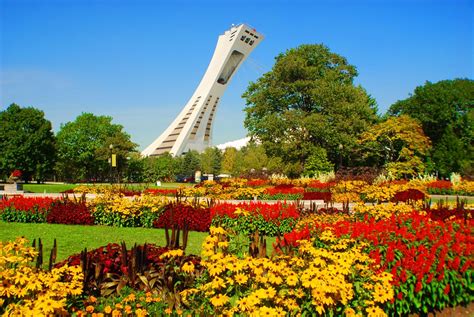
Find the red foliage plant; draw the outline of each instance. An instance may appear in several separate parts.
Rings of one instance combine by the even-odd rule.
[[[326,202],[330,202],[332,198],[332,196],[330,192],[323,192],[315,191],[313,192],[305,192],[302,199],[305,200],[322,200]]]
[[[393,202],[405,202],[421,200],[425,199],[425,194],[422,192],[416,189],[408,189],[404,191],[397,192],[392,199]]]
[[[122,255],[122,246],[116,243],[110,243],[105,246],[87,252],[87,256],[90,261],[100,266],[103,273],[122,274],[126,267],[126,263],[122,263],[123,258]],[[157,264],[162,262],[160,255],[169,250],[168,248],[155,246],[156,245],[147,245],[146,251],[147,257],[146,259],[148,263],[153,263]],[[65,260],[55,265],[55,267],[61,267],[67,264],[71,266],[77,266],[81,264],[81,254],[76,254],[69,257]],[[127,250],[127,258],[131,259],[131,250]]]
[[[154,223],[154,227],[159,228],[172,228],[176,226],[180,229],[186,228],[190,230],[203,232],[208,231],[211,223],[211,216],[209,208],[206,208],[179,203],[171,203],[166,206],[162,215]]]
[[[62,201],[58,201],[53,204],[51,210],[47,216],[47,223],[65,224],[69,224],[94,225],[94,219],[92,215],[85,202],[74,202],[67,200]]]

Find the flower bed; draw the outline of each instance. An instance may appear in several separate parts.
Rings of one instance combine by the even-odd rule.
[[[271,236],[281,235],[292,230],[299,217],[299,213],[295,204],[288,204],[279,202],[275,204],[268,204],[260,202],[252,202],[248,203],[241,203],[237,204],[221,203],[212,206],[210,210],[213,225],[219,224],[227,228],[231,228],[237,232],[249,235],[257,231],[262,235]]]
[[[364,249],[381,269],[394,275],[392,283],[395,294],[395,299],[386,305],[385,309],[395,315],[413,313],[425,313],[451,306],[466,304],[474,300],[474,290],[469,286],[474,276],[474,264],[472,260],[474,248],[474,241],[472,237],[472,228],[474,223],[472,219],[440,221],[433,220],[430,212],[426,215],[415,212],[389,216],[378,220],[366,213],[361,220],[348,219],[332,223],[314,221],[313,226],[314,230],[312,236],[320,234],[329,229],[339,238],[350,237],[368,245]]]

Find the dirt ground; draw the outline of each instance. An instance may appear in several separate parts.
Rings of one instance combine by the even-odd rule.
[[[429,312],[428,317],[474,317],[474,302],[471,302],[470,304],[465,307],[461,306],[458,306],[454,308],[448,308],[436,313],[430,313]],[[419,315],[412,315],[409,317],[414,317]]]

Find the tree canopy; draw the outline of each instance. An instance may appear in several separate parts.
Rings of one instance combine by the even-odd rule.
[[[61,126],[60,130],[57,135],[58,159],[57,170],[62,177],[67,180],[103,180],[111,178],[111,168],[109,160],[112,154],[117,155],[117,166],[113,173],[119,173],[126,163],[126,159],[129,153],[135,149],[136,145],[130,140],[130,136],[124,131],[122,125],[112,123],[112,118],[108,116],[96,116],[90,113],[81,113],[74,122],[69,122]]]
[[[373,161],[376,165],[383,165],[394,178],[412,177],[424,172],[425,167],[423,161],[431,146],[430,141],[425,135],[420,124],[417,121],[406,115],[402,115],[399,117],[389,117],[386,121],[378,123],[362,134],[358,142],[362,145],[361,157]]]
[[[431,153],[431,158],[434,164],[432,172],[436,171],[442,176],[447,176],[452,172],[461,172],[465,174],[473,174],[474,148],[473,150],[474,132],[474,81],[469,79],[457,79],[453,80],[445,80],[435,83],[427,82],[422,86],[416,87],[413,94],[407,99],[398,101],[390,107],[388,114],[397,116],[406,114],[418,120],[422,125],[424,133],[431,139],[433,146]]]
[[[33,176],[36,180],[41,181],[52,172],[55,160],[55,139],[52,130],[51,122],[45,119],[43,111],[31,107],[23,108],[16,104],[12,104],[5,110],[0,112],[0,178],[7,178],[13,170],[20,170],[22,173],[22,178],[29,181]]]
[[[376,103],[361,86],[354,86],[353,81],[357,74],[356,68],[348,63],[345,58],[332,52],[324,45],[303,45],[276,56],[276,62],[271,71],[265,74],[254,83],[250,84],[243,96],[246,100],[246,116],[244,124],[252,137],[260,141],[269,155],[281,157],[286,164],[296,164],[300,173],[303,169],[305,160],[313,153],[315,147],[325,148],[330,162],[337,163],[342,154],[347,164],[357,144],[357,139],[360,134],[377,121]]]

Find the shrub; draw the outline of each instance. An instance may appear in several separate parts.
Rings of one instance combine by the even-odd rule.
[[[193,206],[189,204],[185,204],[180,202],[175,203],[171,203],[166,206],[163,213],[154,223],[154,228],[171,228],[176,227],[180,229],[184,229],[187,228],[188,230],[205,232],[208,231],[211,223],[211,218],[210,209],[199,206]]]
[[[51,210],[47,216],[47,223],[66,224],[94,225],[94,219],[89,209],[84,201],[74,202],[66,199],[64,200],[55,202],[52,206]]]

